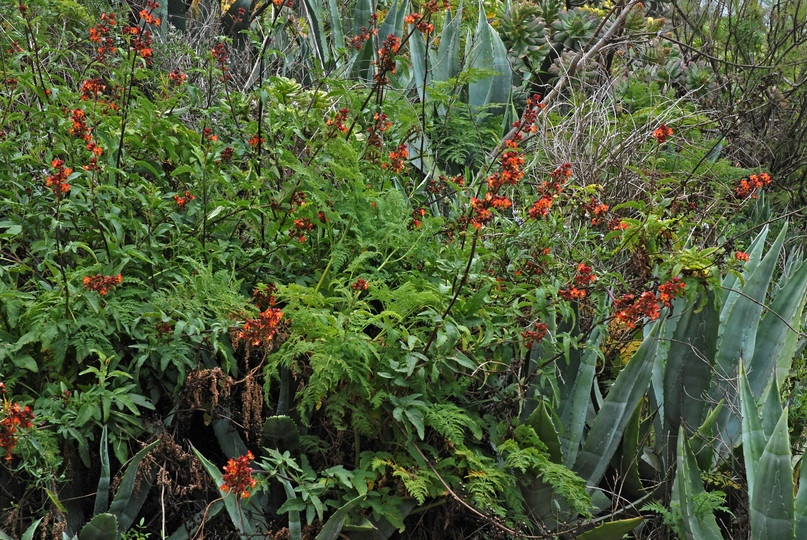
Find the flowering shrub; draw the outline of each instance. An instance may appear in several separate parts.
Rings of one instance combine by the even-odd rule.
[[[249,465],[254,459],[253,453],[249,452],[247,454],[235,459],[230,459],[224,467],[224,472],[223,476],[224,484],[219,488],[224,492],[229,493],[233,493],[245,499],[250,496],[249,490],[256,487],[257,481],[251,474],[253,470]]]
[[[31,428],[35,417],[32,410],[27,405],[23,407],[18,403],[12,403],[6,396],[7,391],[5,387],[4,383],[0,382],[0,393],[3,399],[2,408],[0,411],[0,449],[6,461],[10,461],[14,450],[20,437],[20,431]]]

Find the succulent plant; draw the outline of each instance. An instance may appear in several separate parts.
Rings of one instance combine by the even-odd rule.
[[[578,8],[558,12],[557,19],[551,23],[552,34],[551,37],[552,44],[559,49],[579,51],[591,37],[599,22],[597,18],[589,12]]]
[[[521,2],[512,5],[500,18],[500,30],[501,36],[508,49],[509,55],[516,71],[534,72],[539,68],[550,51],[547,39],[546,23],[541,19],[541,10],[539,6],[530,2]]]

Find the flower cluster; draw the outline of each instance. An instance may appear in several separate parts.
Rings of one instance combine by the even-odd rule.
[[[61,198],[62,195],[68,193],[71,187],[66,181],[72,172],[72,168],[64,168],[65,163],[64,160],[56,158],[50,163],[55,170],[54,174],[46,178],[46,186],[50,188],[57,200]]]
[[[29,406],[22,407],[17,403],[12,403],[5,398],[6,389],[4,384],[0,382],[0,390],[4,396],[2,409],[0,409],[0,447],[5,453],[5,460],[11,460],[13,451],[19,439],[18,430],[32,427],[35,416]]]
[[[422,219],[426,216],[426,210],[423,208],[419,208],[414,210],[413,210],[411,214],[412,220],[408,226],[408,229],[412,230],[420,227],[422,223]]]
[[[162,337],[171,333],[173,329],[170,321],[159,321],[155,324],[155,328],[158,337]]]
[[[293,0],[272,0],[274,5],[281,8],[284,6],[289,8],[293,7]]]
[[[348,108],[341,108],[333,118],[328,118],[326,121],[326,125],[333,126],[337,129],[343,133],[347,133],[349,128],[346,126],[345,122],[348,116],[349,110]]]
[[[637,322],[643,318],[654,320],[659,317],[661,306],[670,307],[671,299],[684,293],[685,284],[678,277],[659,286],[658,294],[647,291],[638,296],[627,294],[615,300],[616,318],[629,328],[634,328]]]
[[[239,494],[241,498],[247,498],[251,495],[248,490],[254,488],[257,484],[257,480],[252,478],[251,474],[253,470],[249,465],[254,459],[253,453],[249,452],[247,454],[236,459],[229,459],[228,463],[223,467],[224,473],[222,477],[224,484],[219,488],[225,493],[230,492]]]
[[[86,113],[81,109],[76,109],[74,110],[70,110],[72,123],[72,127],[70,128],[69,133],[74,136],[83,138],[85,142],[89,142],[91,138],[90,129],[86,124]]]
[[[742,262],[747,262],[750,258],[749,254],[745,253],[741,251],[737,251],[735,255],[735,259]]]
[[[381,47],[378,51],[378,59],[372,63],[377,66],[378,70],[373,79],[380,85],[388,84],[387,73],[396,74],[396,63],[395,59],[401,44],[401,39],[393,34],[389,34],[385,39]]]
[[[236,335],[237,339],[241,340],[245,340],[252,346],[258,346],[262,343],[267,343],[271,341],[276,333],[278,325],[284,314],[280,309],[269,307],[264,311],[255,319],[247,319],[242,328]]]
[[[586,288],[597,279],[596,275],[592,274],[592,268],[580,262],[577,267],[577,276],[575,276],[574,285],[560,290],[558,292],[561,297],[567,300],[570,300],[574,298],[585,298],[587,290]]]
[[[530,219],[537,219],[547,216],[555,198],[562,192],[563,186],[571,176],[572,172],[570,163],[564,163],[551,173],[549,181],[543,181],[538,190],[540,197],[528,211]]]
[[[118,110],[119,106],[115,101],[121,99],[123,92],[123,88],[113,84],[111,88],[106,85],[98,78],[93,78],[83,81],[79,91],[81,100],[84,101],[92,100],[102,107],[100,112],[105,112]]]
[[[365,41],[371,37],[377,35],[378,30],[377,28],[369,29],[364,26],[362,26],[359,34],[353,36],[348,42],[348,46],[357,50],[361,49]],[[374,19],[371,17],[370,22],[371,26],[374,22]],[[377,17],[375,14],[372,16]]]
[[[298,236],[298,242],[303,243],[306,241],[305,233],[313,230],[314,224],[307,218],[300,219],[295,219],[293,222],[294,228],[289,230],[288,233],[290,237]]]
[[[417,29],[422,33],[430,33],[434,31],[434,25],[430,23],[423,19],[423,15],[416,13],[412,13],[403,19],[407,24],[416,26]]]
[[[117,276],[104,276],[100,274],[93,276],[84,276],[83,281],[83,286],[85,290],[96,290],[100,295],[105,296],[111,288],[113,289],[122,283],[122,274],[119,273]]]
[[[90,41],[96,44],[96,60],[100,62],[104,61],[107,54],[115,53],[116,49],[114,45],[114,38],[109,35],[113,27],[117,24],[115,13],[102,13],[100,20],[95,27],[89,29]]]
[[[403,171],[405,165],[405,161],[408,157],[407,144],[401,143],[396,150],[389,153],[390,163],[383,163],[381,168],[386,169],[388,168],[397,173]]]
[[[740,186],[734,189],[734,192],[737,198],[741,199],[745,199],[750,196],[754,199],[758,198],[756,191],[771,184],[773,179],[766,173],[763,173],[758,175],[750,175],[748,179],[741,180]]]
[[[537,323],[534,330],[526,330],[520,333],[523,338],[525,346],[528,350],[532,348],[534,344],[539,343],[545,336],[548,328],[547,324],[541,323]]]
[[[256,133],[249,141],[249,143],[250,147],[255,148],[259,146],[260,145],[262,146],[265,141],[264,137],[259,137]]]
[[[652,136],[656,139],[658,145],[663,144],[667,138],[673,135],[673,130],[667,126],[663,123],[653,132]]]
[[[137,55],[146,60],[146,65],[150,66],[152,62],[153,50],[151,47],[152,43],[152,36],[151,31],[145,28],[146,24],[157,26],[161,23],[159,18],[153,16],[153,11],[159,7],[159,3],[148,0],[146,3],[146,9],[141,10],[139,15],[144,24],[125,28],[124,27],[123,34],[132,36],[130,47]]]
[[[185,82],[187,75],[179,71],[179,69],[175,69],[172,73],[169,74],[169,80],[172,85],[176,87],[181,86]]]
[[[483,199],[471,198],[471,206],[473,210],[473,215],[471,219],[471,223],[475,228],[480,229],[483,225],[487,225],[492,220],[492,215],[491,208],[498,209],[504,209],[509,208],[512,204],[510,200],[504,196],[494,195],[489,191]]]
[[[349,286],[355,290],[360,291],[364,291],[368,290],[368,284],[365,279],[359,278],[358,278],[355,283]]]
[[[231,75],[229,73],[229,69],[228,64],[229,56],[225,46],[223,43],[218,43],[211,51],[214,60],[216,61],[221,72],[219,79],[223,82],[231,79]]]
[[[581,212],[591,217],[592,225],[596,226],[603,223],[603,216],[609,209],[608,205],[600,203],[595,198],[591,197],[587,202],[581,204]]]
[[[383,145],[383,134],[391,127],[392,123],[388,120],[388,116],[384,113],[379,111],[374,114],[373,120],[373,124],[367,128],[367,154],[366,158],[369,163],[378,164],[380,155],[380,151]]]
[[[179,195],[174,195],[175,201],[180,210],[185,210],[187,202],[191,200],[195,200],[196,197],[190,193],[187,189],[182,197]]]

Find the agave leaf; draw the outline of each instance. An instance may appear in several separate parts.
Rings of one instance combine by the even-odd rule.
[[[468,67],[495,71],[496,75],[469,83],[468,92],[469,104],[478,111],[491,104],[505,104],[508,100],[512,77],[512,72],[507,57],[507,50],[498,33],[487,21],[484,7],[480,4],[480,10],[478,23],[473,42],[473,49],[468,61]]]
[[[353,63],[352,70],[352,75],[356,78],[367,80],[371,79],[371,75],[372,63],[376,49],[374,37],[371,37],[365,41],[360,50]],[[371,0],[357,0],[353,14],[353,35],[361,35],[361,27],[371,28],[370,20],[373,10]]]
[[[587,346],[581,357],[577,373],[567,399],[561,399],[561,408],[560,422],[562,427],[561,442],[561,451],[564,465],[571,468],[576,460],[583,434],[590,397],[590,393],[596,370],[597,352],[601,334],[599,329],[595,329],[592,335],[594,347]]]
[[[408,40],[413,77],[413,83],[418,93],[419,98],[423,101],[424,97],[425,87],[430,83],[430,75],[427,71],[426,60],[426,49],[425,36],[420,31],[415,30]]]
[[[714,379],[716,383],[713,387],[711,396],[715,401],[726,398],[727,406],[723,410],[718,421],[718,435],[723,446],[720,452],[725,453],[739,442],[740,420],[730,411],[735,410],[738,398],[732,382],[737,376],[740,359],[744,359],[746,363],[753,357],[759,321],[762,314],[762,308],[787,230],[786,224],[770,249],[750,275],[736,300],[731,307],[723,326],[716,357]],[[755,377],[765,377],[761,372],[756,372]]]
[[[799,540],[807,540],[807,467],[804,462],[804,457],[802,457],[800,468],[799,481],[797,494],[795,500],[795,526],[796,538]]]
[[[713,449],[712,443],[713,435],[713,429],[725,401],[721,400],[711,412],[707,416],[703,423],[689,440],[690,446],[696,458],[698,466],[701,470],[708,470],[711,466],[715,455]]]
[[[109,498],[110,474],[111,476],[108,446],[108,428],[106,424],[102,427],[102,433],[100,439],[99,457],[101,466],[101,473],[98,484],[93,513],[95,515],[105,512],[109,507]]]
[[[201,463],[216,485],[220,495],[223,499],[227,511],[233,524],[239,531],[243,535],[250,536],[256,534],[255,528],[249,520],[245,519],[240,509],[236,495],[222,491],[221,487],[224,483],[222,474],[217,467],[201,454],[195,447],[191,446],[191,448]]]
[[[323,526],[320,532],[316,537],[316,540],[336,540],[341,532],[347,517],[350,512],[367,496],[363,494],[352,499],[344,504],[332,514]]]
[[[669,457],[677,446],[675,439],[679,426],[684,425],[690,432],[701,423],[706,407],[705,394],[711,384],[711,363],[715,356],[719,323],[719,312],[716,306],[716,294],[711,290],[706,293],[705,303],[699,306],[700,298],[684,307],[670,343],[663,375],[664,435],[669,438],[666,454],[670,463]]]
[[[308,22],[310,31],[309,35],[311,45],[321,66],[325,66],[330,60],[328,44],[328,37],[324,29],[324,20],[320,0],[302,0],[302,5]]]
[[[767,443],[758,464],[755,484],[753,490],[749,489],[750,497],[750,509],[751,537],[787,540],[794,538],[794,490],[788,424],[788,409],[785,407],[771,437]]]
[[[595,419],[573,469],[586,481],[588,486],[596,486],[599,482],[620,442],[625,428],[638,403],[644,396],[649,383],[655,358],[658,348],[658,336],[663,329],[663,320],[655,322],[652,329],[632,358],[616,379],[604,400],[601,408]]]
[[[288,527],[290,540],[302,540],[302,528],[299,510],[289,510],[288,513],[289,518],[289,523]],[[290,481],[283,477],[278,477],[283,486],[288,501],[293,500],[297,495]],[[281,469],[281,473],[285,476],[285,471]]]
[[[683,427],[680,426],[678,436],[677,470],[673,488],[673,502],[678,504],[680,508],[680,516],[677,520],[679,526],[685,533],[685,537],[700,540],[722,540],[722,536],[712,511],[707,513],[700,509],[696,508],[695,501],[697,496],[704,492],[703,486],[695,458],[690,449],[683,431]]]
[[[547,447],[551,460],[556,463],[562,463],[561,443],[554,423],[547,409],[547,403],[542,399],[527,419],[525,423],[534,429],[539,438]]]
[[[125,472],[116,494],[109,508],[109,513],[116,517],[121,531],[127,531],[134,521],[148,496],[148,492],[156,476],[156,470],[147,475],[143,475],[136,492],[135,487],[139,466],[147,454],[158,444],[160,440],[155,440],[135,454]]]
[[[742,431],[743,455],[746,468],[746,475],[750,493],[752,492],[755,484],[757,465],[765,447],[766,439],[756,402],[751,392],[745,372],[741,365],[739,377],[740,402],[742,414]]]
[[[400,0],[396,3],[397,9],[391,9],[379,27],[379,30],[378,34],[382,40],[391,34],[399,37],[403,37],[404,19],[409,6],[409,0]]]
[[[601,525],[576,537],[579,540],[620,540],[644,521],[643,517],[607,522]]]
[[[92,520],[84,526],[79,535],[79,540],[116,540],[118,533],[118,521],[114,515],[107,513],[95,515]]]
[[[781,401],[781,396],[780,391],[776,383],[775,378],[772,378],[762,406],[762,425],[766,442],[770,438],[781,415],[783,408]]]
[[[762,230],[754,239],[748,248],[749,260],[744,264],[743,271],[743,279],[732,273],[727,274],[722,283],[722,286],[726,292],[724,295],[723,307],[721,311],[721,324],[725,323],[725,319],[730,311],[739,294],[733,291],[728,291],[728,289],[740,290],[744,281],[749,276],[758,265],[761,258],[767,236],[769,232],[769,228],[766,224]]]
[[[752,360],[748,364],[748,377],[754,395],[759,395],[768,382],[771,372],[775,370],[777,386],[781,387],[790,370],[798,340],[798,334],[790,328],[799,329],[807,293],[807,262],[801,264],[777,295],[763,316],[757,332],[757,341]]]
[[[432,70],[432,76],[435,81],[446,81],[457,76],[459,72],[460,25],[462,16],[462,2],[459,3],[456,15],[452,17],[450,10],[446,11],[445,19],[443,29],[440,35],[440,39],[435,64]]]
[[[328,5],[330,20],[328,21],[330,25],[330,39],[331,54],[333,57],[337,57],[337,51],[346,46],[341,20],[340,13],[334,0],[328,0]]]
[[[643,452],[643,447],[641,435],[641,418],[642,404],[640,401],[637,405],[626,426],[621,443],[620,450],[615,457],[615,461],[623,479],[623,484],[625,492],[631,495],[636,495],[641,496],[644,491],[641,481],[638,466],[638,461],[639,457]]]

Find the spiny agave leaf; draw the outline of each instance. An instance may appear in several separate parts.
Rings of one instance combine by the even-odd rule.
[[[397,9],[390,9],[390,10],[384,20],[380,25],[378,34],[382,40],[391,34],[399,37],[403,37],[404,19],[409,6],[409,0],[400,0],[396,3]]]
[[[698,467],[702,470],[707,470],[711,467],[714,457],[715,457],[712,444],[713,434],[713,429],[725,401],[721,400],[711,412],[707,416],[703,423],[698,429],[696,433],[691,437],[689,442],[694,455],[696,456]]]
[[[509,97],[512,78],[512,72],[507,57],[507,51],[498,33],[487,21],[484,8],[480,2],[479,20],[473,41],[473,48],[468,61],[468,67],[496,71],[496,75],[469,83],[468,92],[469,105],[479,110],[491,104],[503,104],[507,102]]]
[[[716,294],[710,289],[703,303],[698,299],[684,307],[676,328],[671,340],[663,373],[664,433],[670,439],[671,451],[677,446],[675,439],[679,426],[683,425],[692,430],[701,423],[706,406],[705,393],[709,388],[711,380],[711,362],[715,356],[719,324],[719,312],[716,306]],[[668,456],[673,454],[666,452]]]
[[[334,0],[328,0],[330,32],[331,41],[330,39],[331,54],[335,59],[338,49],[346,47],[340,14],[340,13]]]
[[[795,500],[795,530],[797,540],[807,540],[807,465],[804,461],[803,456],[800,467],[798,490]]]
[[[601,525],[576,537],[579,540],[621,540],[625,534],[629,533],[644,521],[643,517],[607,522]]]
[[[695,507],[696,496],[702,494],[704,490],[697,465],[681,426],[678,435],[677,470],[673,488],[673,499],[680,507],[680,516],[677,521],[682,530],[686,533],[686,538],[702,540],[723,540],[713,512],[705,512],[701,509]]]
[[[125,472],[116,494],[109,509],[109,513],[116,516],[121,531],[127,531],[134,521],[148,496],[148,492],[156,476],[156,470],[149,474],[144,474],[138,484],[138,489],[134,490],[140,464],[147,454],[159,443],[159,439],[148,445],[135,454]]]
[[[780,291],[762,317],[757,334],[757,340],[752,360],[748,363],[749,381],[754,395],[759,395],[768,381],[771,371],[775,371],[777,386],[781,387],[790,370],[798,340],[798,335],[791,327],[798,331],[801,321],[807,295],[807,262],[803,262]]]
[[[426,50],[425,35],[415,29],[408,41],[413,77],[412,82],[417,90],[419,98],[423,101],[424,97],[425,88],[430,82],[430,75],[427,71],[426,62]]]
[[[737,394],[732,382],[737,376],[739,360],[743,358],[746,363],[753,358],[759,321],[762,314],[762,308],[787,230],[786,223],[773,245],[747,280],[739,296],[731,307],[723,326],[716,357],[714,379],[716,383],[712,389],[711,397],[716,400],[726,399],[727,405],[723,410],[718,421],[718,436],[722,444],[721,453],[725,453],[739,443],[740,420],[730,411],[736,410]],[[765,376],[759,372],[756,377]]]
[[[357,0],[353,14],[353,20],[352,31],[353,35],[360,35],[362,27],[370,28],[371,26],[370,19],[373,12],[372,4],[372,0]]]
[[[216,485],[220,495],[224,501],[225,507],[232,522],[241,534],[249,536],[256,534],[255,529],[251,522],[243,517],[238,505],[237,495],[232,494],[222,491],[221,487],[224,483],[222,474],[217,467],[201,454],[195,447],[191,446],[192,450],[199,460]]]
[[[115,540],[118,535],[118,523],[117,519],[114,515],[107,513],[96,515],[81,531],[79,535],[79,540]]]
[[[288,527],[290,540],[302,540],[302,530],[299,510],[289,510],[288,515],[289,523]],[[288,501],[295,499],[297,495],[290,481],[284,477],[278,477],[283,486]],[[281,469],[281,473],[285,476],[285,470]]]
[[[751,538],[765,538],[787,540],[794,538],[794,490],[788,424],[788,409],[785,407],[759,461],[756,480],[753,490],[749,489],[750,497]]]
[[[588,406],[590,399],[590,393],[596,370],[597,352],[601,336],[599,329],[595,329],[592,338],[595,346],[587,348],[582,354],[577,373],[567,400],[561,399],[562,408],[560,418],[562,428],[561,445],[563,464],[568,467],[572,467],[576,460],[583,434]]]
[[[743,455],[746,468],[746,475],[750,494],[754,488],[758,462],[764,450],[766,440],[757,405],[751,392],[744,369],[740,365],[739,382],[740,401],[742,416],[742,431]]]
[[[552,461],[560,464],[562,461],[561,446],[558,434],[553,421],[550,415],[545,401],[541,400],[535,409],[526,420],[526,424],[533,428],[541,441],[546,445]]]
[[[320,532],[316,537],[316,540],[336,540],[342,529],[348,515],[356,505],[364,499],[366,495],[362,494],[347,502],[334,512],[323,526]]]
[[[765,396],[765,400],[762,406],[762,425],[766,441],[771,437],[783,409],[780,391],[774,377],[772,378]]]
[[[456,77],[459,72],[460,25],[462,17],[462,2],[459,3],[456,15],[452,17],[450,10],[446,11],[444,25],[440,35],[440,40],[432,74],[433,79],[437,81],[446,81],[450,78]]]
[[[110,466],[108,444],[108,428],[105,424],[102,429],[102,433],[100,439],[99,455],[101,467],[101,474],[99,479],[95,501],[93,514],[100,514],[108,510],[109,506]]]
[[[743,279],[747,279],[758,265],[761,258],[767,236],[769,232],[769,228],[766,224],[762,230],[754,239],[748,248],[749,260],[744,264],[743,271]],[[721,324],[723,324],[739,294],[735,292],[725,290],[730,289],[739,290],[742,286],[742,282],[740,278],[732,273],[728,273],[721,284],[724,289],[724,299],[723,306],[721,310]]]
[[[588,486],[596,486],[599,482],[620,442],[626,425],[639,402],[643,397],[649,383],[655,358],[658,348],[658,336],[663,329],[663,320],[658,320],[633,357],[619,375],[608,392],[588,434],[583,448],[578,456],[574,469],[586,481]]]
[[[320,0],[302,0],[302,5],[304,9],[306,18],[309,24],[311,45],[315,52],[317,58],[323,67],[330,60],[327,35],[324,29],[324,20]]]

